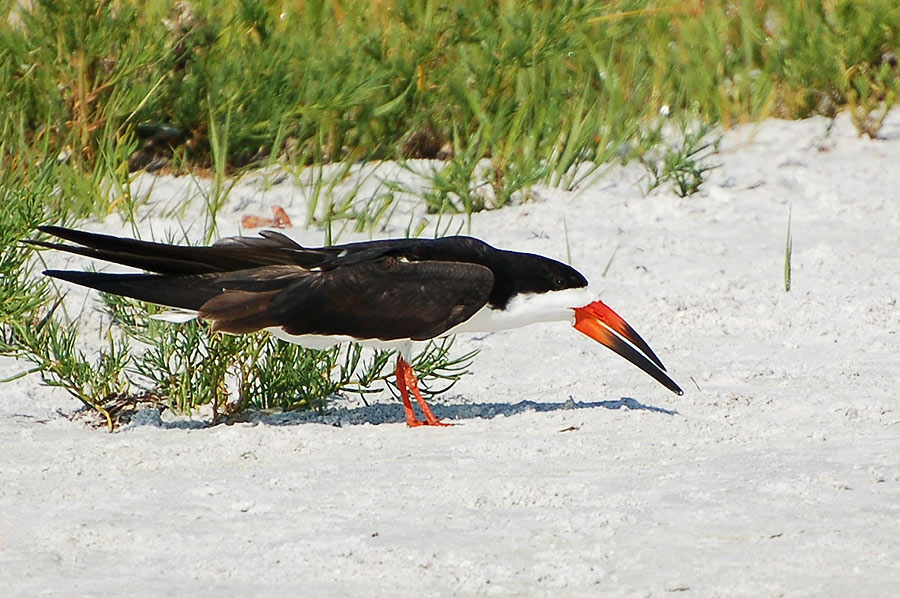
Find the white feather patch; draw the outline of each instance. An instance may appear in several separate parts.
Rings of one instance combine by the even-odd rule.
[[[365,347],[380,349],[396,349],[408,362],[411,355],[412,342],[405,339],[390,340],[386,341],[377,339],[359,339],[344,335],[315,335],[311,334],[301,335],[292,335],[287,333],[280,327],[270,327],[265,329],[276,338],[310,349],[326,349],[340,343],[353,342],[360,344]]]
[[[181,324],[186,323],[195,319],[198,317],[198,312],[190,310],[177,308],[149,316],[151,319]]]

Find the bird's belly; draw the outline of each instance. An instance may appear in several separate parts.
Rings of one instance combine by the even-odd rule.
[[[382,349],[404,349],[410,342],[405,339],[388,340],[372,339],[359,339],[346,335],[317,335],[313,334],[295,335],[287,333],[280,327],[271,327],[264,329],[277,338],[309,349],[322,350],[343,343],[354,342],[367,347]]]

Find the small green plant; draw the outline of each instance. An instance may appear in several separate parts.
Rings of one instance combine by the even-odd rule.
[[[683,199],[697,192],[705,181],[709,172],[718,166],[709,163],[708,159],[718,148],[720,136],[710,142],[707,138],[714,129],[712,125],[705,124],[695,127],[682,123],[680,132],[681,142],[665,149],[661,159],[654,159],[645,155],[640,158],[649,176],[648,192],[666,183],[671,182],[675,193]],[[658,130],[653,136],[659,137]]]
[[[474,350],[460,356],[452,356],[451,352],[454,342],[454,336],[430,341],[425,347],[414,359],[412,363],[421,381],[420,389],[424,395],[435,396],[445,393],[451,389],[467,371],[478,351]],[[441,384],[437,389],[434,384]],[[394,386],[388,386],[393,390]]]
[[[847,99],[852,122],[861,136],[864,134],[873,139],[877,138],[887,116],[894,105],[900,92],[900,69],[897,58],[894,56],[890,58],[884,57],[878,66],[856,65],[847,74]]]
[[[789,209],[789,214],[785,247],[784,268],[784,287],[786,292],[791,291],[791,268],[792,246],[791,217],[791,209]]]
[[[113,335],[112,331],[106,331],[107,348],[98,351],[95,359],[90,359],[77,345],[78,327],[56,320],[51,312],[38,322],[29,322],[15,327],[14,336],[15,350],[12,354],[32,363],[35,367],[30,371],[39,373],[44,383],[49,386],[60,387],[89,407],[100,413],[106,421],[111,432],[114,428],[115,423],[107,408],[108,404],[128,395],[130,386],[123,373],[130,356],[127,344]]]
[[[454,159],[433,171],[431,177],[431,189],[425,193],[423,197],[428,213],[434,214],[453,213],[464,213],[468,215],[482,211],[489,205],[486,191],[487,183],[479,176],[480,152],[473,149],[467,148],[457,153]]]
[[[231,124],[233,111],[230,101],[226,108],[225,122],[220,126],[216,120],[216,114],[211,104],[209,119],[209,143],[212,162],[212,175],[211,188],[208,193],[204,193],[206,221],[204,236],[204,243],[211,243],[217,236],[217,217],[220,211],[225,204],[229,193],[238,182],[240,177],[236,176],[228,177],[226,171],[228,160],[228,147],[230,139]]]
[[[28,175],[10,168],[0,173],[0,326],[3,336],[7,336],[11,325],[29,318],[46,302],[47,282],[33,277],[32,250],[20,243],[44,218],[44,193],[52,193],[53,181],[50,171],[44,170],[31,183],[23,179]]]

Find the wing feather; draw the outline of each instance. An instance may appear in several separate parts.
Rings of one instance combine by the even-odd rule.
[[[494,279],[489,269],[479,265],[449,262],[407,262],[392,258],[383,259],[285,278],[283,289],[259,292],[235,291],[229,289],[204,304],[200,310],[201,316],[213,320],[217,329],[238,333],[278,326],[291,335],[338,335],[361,339],[393,340],[406,338],[423,340],[437,336],[469,318],[486,304]],[[230,284],[236,283],[232,274]]]
[[[488,268],[475,264],[455,262],[409,262],[390,256],[371,261],[354,263],[322,271],[287,265],[264,266],[221,273],[182,275],[100,273],[50,270],[44,274],[102,291],[176,308],[198,311],[200,316],[213,322],[214,329],[237,334],[277,327],[292,335],[336,335],[362,339],[396,340],[401,339],[425,340],[439,335],[469,318],[486,304],[493,284],[493,275]]]

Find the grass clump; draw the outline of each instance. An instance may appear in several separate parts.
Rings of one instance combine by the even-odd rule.
[[[682,123],[675,142],[671,143],[666,142],[661,127],[654,130],[652,135],[663,141],[654,144],[654,149],[638,159],[647,171],[649,179],[647,193],[667,183],[671,183],[673,190],[679,197],[684,198],[696,193],[705,181],[709,172],[717,166],[709,162],[710,157],[717,149],[721,136],[716,137],[712,126],[707,124],[698,126],[691,123]]]
[[[85,405],[101,414],[110,430],[114,429],[116,423],[110,413],[109,405],[129,395],[130,386],[125,377],[124,371],[131,358],[127,345],[107,331],[107,348],[97,352],[96,358],[90,358],[77,344],[79,333],[78,327],[70,325],[53,316],[58,303],[54,303],[49,312],[39,322],[27,321],[22,324],[13,324],[11,342],[4,345],[3,352],[32,363],[34,368],[22,374],[39,373],[45,385],[62,388]]]
[[[281,5],[249,0],[223,5],[205,0],[173,4],[159,0],[132,3],[69,1],[39,3],[0,24],[0,87],[5,97],[0,113],[20,137],[49,147],[86,171],[101,163],[114,170],[139,146],[138,127],[152,122],[181,131],[157,148],[175,168],[234,169],[279,158],[299,164],[445,155],[450,162],[435,175],[434,208],[472,210],[502,206],[537,181],[570,186],[578,165],[613,160],[622,144],[635,141],[664,105],[673,115],[694,114],[703,122],[728,127],[770,115],[788,118],[834,114],[846,105],[861,133],[876,137],[887,109],[897,100],[900,5],[891,0],[795,2],[775,0],[693,2],[621,0],[599,3],[456,2],[326,0]],[[488,161],[484,188],[475,180],[480,160]]]
[[[53,191],[53,173],[47,169],[39,169],[27,176],[21,171],[9,169],[0,172],[0,325],[5,343],[13,333],[11,327],[15,323],[30,319],[46,301],[47,281],[33,277],[32,253],[30,249],[18,242],[28,235],[47,218],[45,207],[45,195]]]

